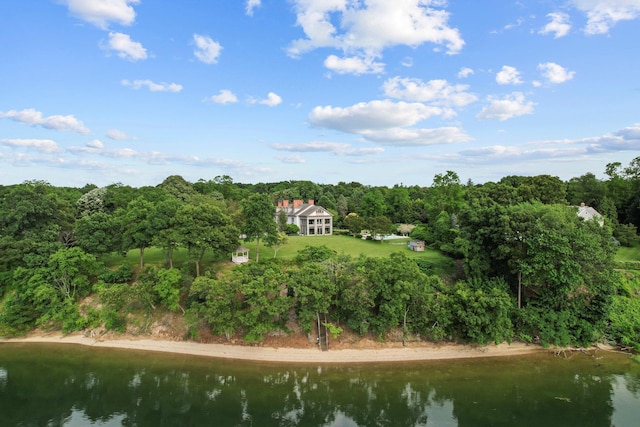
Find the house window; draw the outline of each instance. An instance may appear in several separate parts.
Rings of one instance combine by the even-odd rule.
[[[325,234],[331,234],[330,227],[325,227]]]
[[[329,224],[331,223],[331,219],[330,218],[326,218],[324,221],[325,224]]]
[[[315,220],[313,219],[309,219],[308,222],[309,226],[310,225],[314,224]]]
[[[314,235],[315,233],[315,229],[311,228],[309,230],[309,235]]]
[[[318,228],[317,230],[317,234],[322,234],[322,228]]]

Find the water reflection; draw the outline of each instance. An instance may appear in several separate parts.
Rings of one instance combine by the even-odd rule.
[[[412,363],[388,365],[327,366],[284,366],[78,347],[10,344],[0,346],[0,424],[8,426],[117,426],[172,426],[176,425],[265,426],[529,426],[549,425],[592,426],[634,425],[640,417],[640,365],[625,357],[607,357],[597,360],[584,356],[563,360],[546,354],[508,359]]]

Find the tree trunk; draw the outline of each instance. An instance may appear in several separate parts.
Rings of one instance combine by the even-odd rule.
[[[144,247],[141,247],[139,248],[140,252],[140,258],[139,262],[140,268],[140,270],[141,272],[144,266]]]
[[[260,240],[259,236],[256,240],[256,262],[259,262],[259,248]]]
[[[522,273],[520,270],[518,273],[518,307],[519,309],[522,308]]]

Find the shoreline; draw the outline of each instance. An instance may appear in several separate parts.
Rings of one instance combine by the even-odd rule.
[[[262,362],[291,363],[374,363],[420,361],[514,356],[550,351],[540,346],[521,343],[476,346],[452,344],[425,344],[394,348],[336,349],[327,351],[311,348],[269,347],[200,343],[188,341],[179,341],[159,340],[151,338],[138,338],[94,339],[81,334],[58,334],[35,335],[19,338],[0,338],[0,343],[39,343],[83,345],[100,348],[110,348],[179,354],[205,357]]]

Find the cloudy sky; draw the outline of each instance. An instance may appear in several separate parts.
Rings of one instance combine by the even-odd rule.
[[[225,174],[245,183],[308,179],[318,183],[357,182],[370,185],[431,185],[434,174],[455,170],[464,181],[495,181],[506,175],[550,174],[565,179],[591,172],[602,178],[606,163],[618,161],[625,165],[640,153],[640,0],[154,0],[4,0],[0,2],[0,185],[37,179],[59,186],[107,185],[119,182],[133,186],[156,185],[169,175],[180,175],[192,182]]]

